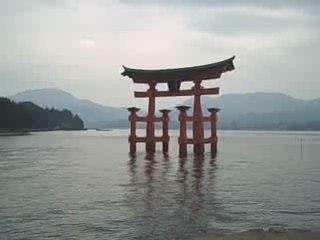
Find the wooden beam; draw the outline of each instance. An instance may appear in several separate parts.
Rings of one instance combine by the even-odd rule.
[[[146,137],[136,137],[132,139],[134,142],[146,142]]]
[[[192,89],[188,90],[182,90],[173,92],[167,91],[157,91],[153,93],[155,97],[162,97],[181,96],[190,96],[195,95],[197,91],[198,91],[200,95],[212,95],[219,94],[219,87],[215,87],[217,88],[209,88],[205,89],[205,88],[197,90]],[[136,91],[135,90],[134,95],[136,98],[142,98],[149,97],[149,93],[147,92],[141,92]]]
[[[137,143],[140,142],[146,142],[147,140],[147,138],[145,137],[139,137],[133,136],[135,137],[130,137],[129,141]],[[167,136],[156,136],[158,137],[154,137],[154,142],[158,142],[169,141],[169,137]]]
[[[212,138],[210,136],[209,138],[205,138],[203,139],[203,143],[211,143],[212,142]]]
[[[194,144],[194,139],[192,138],[187,138],[186,142],[187,140],[187,144]]]
[[[145,122],[147,118],[145,117],[138,117],[137,116],[136,121],[142,122]]]
[[[208,138],[204,138],[202,142],[203,143],[210,143],[218,141],[215,139],[217,138],[210,137]],[[194,144],[194,139],[192,138],[187,138],[186,142],[188,143],[186,144]]]
[[[136,121],[139,122],[146,122],[147,121],[147,117],[136,117]],[[154,117],[154,122],[162,122],[163,118],[162,120],[162,117]]]

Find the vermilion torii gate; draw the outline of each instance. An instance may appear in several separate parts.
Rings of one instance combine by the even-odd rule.
[[[143,92],[139,91],[134,92],[134,96],[138,98],[149,98],[148,113],[146,117],[139,117],[136,112],[140,109],[133,107],[127,109],[131,113],[129,118],[131,125],[131,130],[129,138],[130,148],[130,153],[136,153],[136,142],[146,142],[146,152],[151,153],[155,152],[155,146],[156,142],[163,142],[163,152],[167,152],[169,139],[168,129],[169,115],[170,110],[162,109],[162,117],[155,117],[155,97],[194,96],[193,116],[188,116],[186,112],[189,108],[188,106],[180,106],[176,108],[180,111],[179,119],[180,123],[179,150],[181,156],[187,154],[187,144],[193,144],[195,154],[204,154],[204,143],[211,143],[211,151],[214,155],[217,150],[217,142],[216,129],[217,113],[219,109],[213,108],[208,109],[211,114],[207,117],[203,116],[201,105],[201,95],[212,95],[219,94],[219,88],[204,88],[201,84],[202,80],[216,79],[220,78],[222,73],[234,70],[234,66],[233,61],[235,57],[230,58],[219,62],[198,66],[182,68],[170,69],[148,70],[128,68],[124,66],[123,76],[127,76],[132,79],[134,83],[141,84],[148,84],[149,89]],[[136,122],[146,122],[147,126],[146,137],[136,137]],[[154,133],[155,127],[155,122],[163,122],[163,136],[157,138]],[[211,122],[211,135],[208,139],[204,138],[204,132],[203,123],[205,121]],[[189,121],[193,123],[193,138],[187,138],[186,133],[186,122]],[[192,81],[195,85],[190,89],[180,90],[182,82]],[[168,90],[162,91],[156,89],[157,84],[164,83],[168,85]]]

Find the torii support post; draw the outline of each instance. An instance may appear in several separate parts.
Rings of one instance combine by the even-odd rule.
[[[161,109],[160,111],[162,114],[162,151],[165,153],[167,153],[169,149],[169,123],[170,117],[169,119],[169,114],[171,110],[165,109]]]
[[[211,154],[214,156],[216,156],[217,152],[217,117],[217,112],[221,111],[220,110],[219,108],[208,108],[208,111],[211,113],[209,119],[210,117],[211,129],[211,135],[210,139],[211,149]]]
[[[204,137],[203,118],[201,104],[201,80],[195,80],[194,83],[195,83],[194,88],[195,92],[194,97],[194,104],[193,125],[193,133],[194,153],[200,155],[204,153]]]
[[[187,110],[191,109],[190,108],[189,106],[178,106],[176,107],[180,112],[179,116],[180,126],[180,135],[178,139],[179,147],[179,153],[180,157],[185,157],[187,154]]]
[[[130,124],[130,135],[128,139],[130,146],[130,152],[131,154],[136,153],[136,130],[137,114],[136,114],[140,109],[135,107],[131,107],[126,109],[130,112],[129,118]]]

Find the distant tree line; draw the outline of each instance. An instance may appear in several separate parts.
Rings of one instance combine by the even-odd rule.
[[[42,108],[35,104],[31,102],[26,102],[16,103],[6,98],[0,97],[0,129],[16,130],[21,129],[40,129],[51,130],[55,129],[72,130],[80,130],[84,128],[84,123],[78,115],[75,115],[70,111],[66,109],[62,110],[58,110],[53,108]]]

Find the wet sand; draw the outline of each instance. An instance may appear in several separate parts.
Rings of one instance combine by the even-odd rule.
[[[320,231],[314,231],[294,230],[280,229],[271,229],[267,231],[261,230],[251,230],[243,232],[236,233],[230,234],[213,234],[202,236],[192,238],[192,240],[320,240]]]

